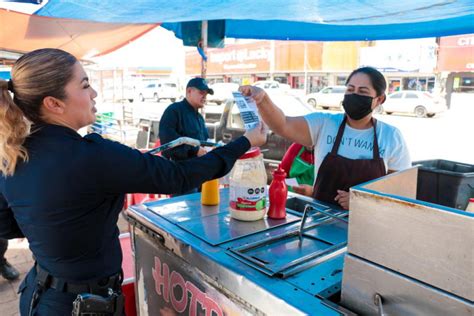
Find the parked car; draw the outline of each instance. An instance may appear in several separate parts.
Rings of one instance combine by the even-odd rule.
[[[227,99],[232,98],[232,92],[237,91],[239,87],[239,85],[235,83],[216,83],[210,86],[214,91],[214,95],[208,94],[207,96],[207,100],[208,102],[212,102],[218,105],[224,103]]]
[[[229,99],[223,107],[212,107],[216,110],[221,109],[220,113],[216,112],[209,116],[213,118],[209,122],[207,114],[211,114],[206,106],[206,125],[210,137],[217,141],[222,141],[226,143],[244,134],[245,131],[243,122],[241,118],[239,110],[233,99]],[[267,174],[271,180],[271,171],[278,165],[286,151],[291,144],[290,141],[270,131],[269,130],[266,144],[261,147],[264,157]],[[286,93],[279,91],[267,92],[275,104],[288,116],[298,116],[305,115],[315,110],[303,102],[298,98]],[[217,115],[219,115],[219,119],[216,121]]]
[[[116,86],[105,88],[100,91],[99,91],[101,99],[104,101],[108,101],[117,102],[128,100],[129,102],[133,102],[136,96],[135,89],[133,86],[129,85],[125,85],[121,86]]]
[[[346,86],[328,86],[316,93],[311,93],[306,96],[306,102],[310,105],[315,108],[318,106],[324,109],[334,108],[339,110],[342,109],[342,103],[346,89]]]
[[[290,85],[281,83],[277,81],[271,80],[266,80],[262,81],[257,81],[251,85],[253,85],[263,89],[267,91],[272,91],[276,90],[287,91],[291,89]]]
[[[404,113],[409,113],[414,114],[418,117],[432,117],[437,114],[447,110],[446,101],[444,98],[436,97],[428,92],[420,91],[398,91],[387,96],[387,98],[381,110],[388,114],[391,114],[395,112]]]
[[[146,83],[144,87],[138,91],[138,99],[143,102],[147,99],[152,99],[157,102],[163,99],[168,99],[172,102],[174,102],[181,97],[179,90],[176,83],[170,82],[164,82],[158,81],[156,82],[152,82]]]

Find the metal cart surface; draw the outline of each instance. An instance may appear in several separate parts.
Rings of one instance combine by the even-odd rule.
[[[171,313],[193,315],[300,315],[308,314],[329,315],[352,314],[328,299],[341,290],[343,258],[347,242],[347,212],[333,206],[320,203],[314,200],[290,193],[287,203],[287,217],[282,220],[265,219],[253,222],[243,222],[230,218],[228,207],[228,189],[220,191],[220,206],[201,206],[199,193],[133,206],[126,213],[132,225],[133,244],[135,248],[138,311],[140,315],[157,315]],[[303,229],[300,229],[304,208],[310,208]]]

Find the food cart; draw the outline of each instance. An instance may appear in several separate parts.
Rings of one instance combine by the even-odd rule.
[[[139,303],[137,307],[140,315],[158,315],[162,309],[170,309],[179,313],[211,315],[211,311],[218,315],[241,314],[280,314],[293,315],[314,313],[338,315],[337,308],[327,298],[340,290],[343,260],[347,239],[347,223],[343,220],[331,220],[333,216],[343,219],[348,213],[340,210],[328,210],[330,217],[320,214],[309,217],[300,240],[298,233],[303,209],[311,200],[291,194],[288,200],[288,216],[282,220],[265,219],[254,222],[244,222],[231,219],[228,210],[228,190],[220,191],[221,204],[217,206],[201,206],[199,193],[133,206],[127,211],[131,222],[136,265],[136,293]],[[326,212],[327,207],[314,203],[314,207]]]
[[[331,315],[371,314],[404,315],[411,314],[448,315],[473,315],[474,253],[474,214],[427,202],[416,200],[417,175],[418,167],[387,176],[353,188],[351,198],[351,219],[348,224],[348,212],[334,206],[292,193],[287,198],[287,218],[280,220],[265,219],[253,222],[242,222],[229,218],[227,189],[221,190],[220,204],[216,206],[201,206],[199,193],[132,206],[126,212],[132,228],[132,242],[135,253],[137,310],[139,315],[181,314],[198,315]]]

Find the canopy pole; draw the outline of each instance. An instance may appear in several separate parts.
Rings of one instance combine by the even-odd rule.
[[[307,66],[308,62],[307,49],[307,43],[305,40],[304,45],[304,93],[305,95],[308,94],[308,85],[309,87],[308,80],[308,71]]]
[[[208,21],[206,20],[207,21],[202,21],[201,34],[201,47],[203,51],[204,56],[208,57],[207,56],[208,36]],[[201,65],[201,76],[202,78],[206,78],[207,70],[207,61],[202,56]]]

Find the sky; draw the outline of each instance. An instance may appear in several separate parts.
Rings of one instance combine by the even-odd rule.
[[[182,41],[176,38],[173,33],[161,27],[157,27],[129,44],[109,54],[99,57],[90,59],[103,67],[122,67],[126,68],[133,67],[156,67],[160,68],[165,67],[180,68],[184,68],[184,51]]]

